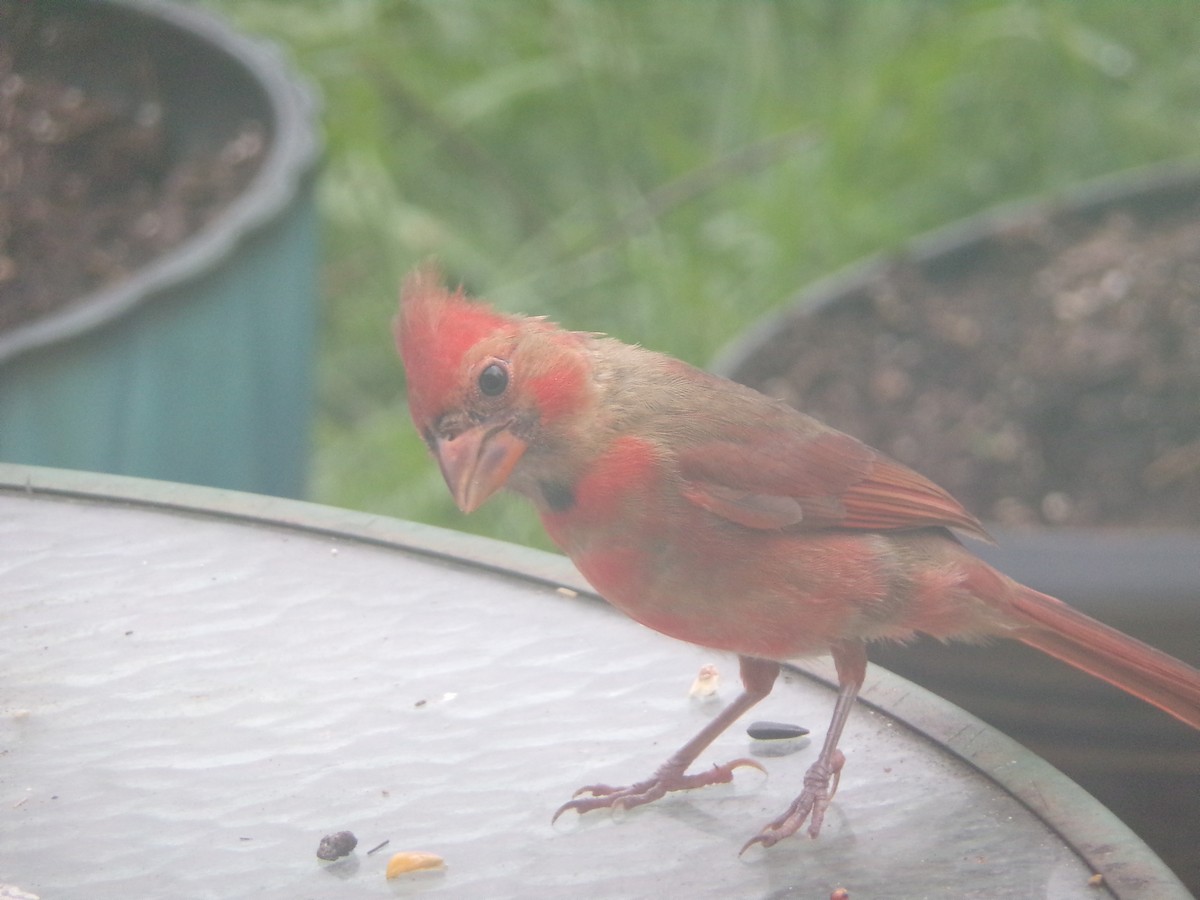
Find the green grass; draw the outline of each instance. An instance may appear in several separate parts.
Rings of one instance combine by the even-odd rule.
[[[320,187],[326,252],[319,416],[311,491],[314,500],[539,543],[537,524],[516,499],[497,500],[468,520],[459,515],[408,422],[389,326],[399,280],[418,260],[437,256],[452,278],[510,310],[549,315],[575,328],[599,330],[705,365],[728,339],[829,270],[1000,201],[1062,188],[1107,172],[1196,153],[1200,140],[1200,23],[1193,3],[1065,2],[706,2],[702,0],[516,2],[451,0],[205,0],[230,15],[243,30],[277,39],[323,93],[328,156]]]

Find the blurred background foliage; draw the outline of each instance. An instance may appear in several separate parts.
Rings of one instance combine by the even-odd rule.
[[[458,514],[408,420],[389,325],[400,279],[417,261],[436,256],[451,278],[508,310],[549,315],[576,329],[602,331],[705,365],[733,336],[817,278],[870,253],[1003,200],[1062,190],[1091,177],[1150,162],[1196,155],[1200,144],[1200,17],[1193,2],[934,0],[743,2],[574,0],[200,0],[230,17],[242,30],[277,40],[323,94],[327,157],[319,190],[325,245],[319,415],[310,496],[319,501],[545,545],[532,515],[516,497],[496,499],[469,520]]]

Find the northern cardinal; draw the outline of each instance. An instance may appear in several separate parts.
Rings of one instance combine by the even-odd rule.
[[[555,813],[642,805],[673,791],[730,781],[737,766],[760,766],[745,758],[689,775],[686,770],[716,737],[771,690],[783,660],[830,653],[836,666],[840,690],[823,746],[795,801],[744,845],[769,847],[803,827],[816,838],[844,760],[837,743],[865,675],[868,641],[909,639],[919,632],[943,639],[1014,638],[1099,677],[1200,729],[1200,671],[999,573],[970,553],[951,530],[986,540],[982,525],[946,492],[916,472],[790,406],[661,354],[593,334],[567,331],[543,319],[503,314],[444,287],[438,272],[425,267],[406,278],[393,331],[406,373],[411,417],[437,461],[458,508],[469,514],[504,485],[532,500],[549,535],[604,598],[638,622],[681,640],[738,654],[743,692],[646,780],[624,787],[587,785]]]

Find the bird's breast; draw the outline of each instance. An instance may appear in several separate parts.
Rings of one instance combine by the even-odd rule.
[[[868,533],[832,532],[802,535],[778,530],[757,530],[729,522],[685,500],[677,480],[651,444],[628,435],[615,441],[571,487],[542,485],[541,514],[548,533],[601,595],[634,619],[665,634],[700,645],[766,658],[784,659],[823,652],[868,618],[884,614],[893,590],[893,575],[881,561],[886,542]]]

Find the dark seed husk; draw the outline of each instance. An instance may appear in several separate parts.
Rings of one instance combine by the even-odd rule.
[[[331,861],[339,859],[349,854],[357,845],[357,839],[351,831],[341,831],[323,836],[316,853],[317,857],[322,860]]]
[[[785,740],[797,738],[809,734],[809,729],[795,724],[761,721],[757,721],[750,724],[747,728],[748,735],[755,740]]]

